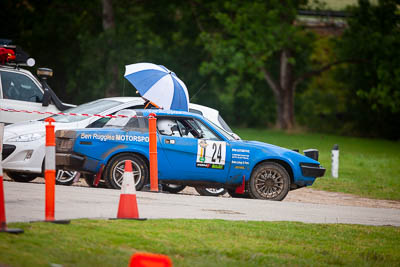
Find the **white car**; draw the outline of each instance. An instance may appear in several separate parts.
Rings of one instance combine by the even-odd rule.
[[[29,182],[39,176],[43,176],[45,149],[45,124],[44,119],[19,123],[6,126],[4,131],[3,158],[2,166],[7,175],[14,180],[20,182]],[[65,113],[90,114],[96,114],[105,115],[114,114],[123,109],[139,109],[144,107],[144,100],[139,97],[115,97],[111,98],[106,98],[83,104],[65,111]],[[74,116],[54,115],[55,123],[55,130],[62,130],[84,128],[88,127],[93,128],[103,127],[110,118],[106,118],[79,116]],[[228,132],[232,131],[226,124],[220,117],[218,111],[207,107],[189,103],[190,112],[200,113],[218,126],[224,129]],[[60,169],[57,173],[57,184],[71,185],[75,178],[76,172],[65,172]]]
[[[38,79],[27,70],[17,67],[13,67],[4,65],[0,65],[0,107],[3,109],[26,110],[44,112],[58,112],[76,106],[62,103],[56,95],[47,84],[46,79],[52,76],[52,70],[41,68],[38,69]],[[0,110],[0,122],[3,123],[8,124],[44,118],[48,116],[48,115],[38,113],[18,112],[11,112],[3,110]]]

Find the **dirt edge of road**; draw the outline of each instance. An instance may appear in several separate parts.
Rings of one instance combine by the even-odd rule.
[[[298,202],[303,203],[324,204],[328,205],[351,206],[363,207],[376,208],[381,208],[400,209],[400,201],[390,200],[386,200],[372,199],[360,197],[355,195],[336,192],[332,192],[317,190],[310,188],[303,188],[292,191],[290,191],[288,195],[284,200],[286,202]],[[198,195],[198,194],[193,187],[187,187],[181,192],[184,194]],[[74,184],[74,186],[87,186],[86,182],[82,178],[80,181]],[[35,183],[44,183],[44,178],[37,178],[31,182]],[[5,175],[3,180],[9,181],[13,181]],[[226,193],[223,197],[230,197]]]

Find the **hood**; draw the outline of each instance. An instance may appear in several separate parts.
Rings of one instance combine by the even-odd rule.
[[[35,133],[45,133],[45,128],[46,122],[41,120],[31,120],[33,121],[15,123],[4,127],[4,139],[5,141],[9,138],[26,134]],[[54,123],[55,127],[55,130],[68,129],[74,128],[76,127],[76,123],[56,123],[58,122]]]
[[[299,162],[310,163],[319,164],[319,162],[300,153],[289,149],[274,145],[262,142],[256,141],[242,141],[245,142],[245,143],[261,150],[265,153],[271,156],[279,158],[286,158],[294,159]]]
[[[4,140],[6,140],[6,136],[8,138],[13,136],[17,136],[30,133],[34,133],[38,132],[45,131],[45,125],[44,121],[39,121],[36,120],[32,121],[15,123],[10,125],[7,125],[4,129]]]

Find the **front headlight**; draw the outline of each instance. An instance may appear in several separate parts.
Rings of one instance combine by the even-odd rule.
[[[10,138],[5,141],[9,142],[29,142],[37,140],[45,136],[45,133],[29,133],[31,134],[26,134],[15,137]]]

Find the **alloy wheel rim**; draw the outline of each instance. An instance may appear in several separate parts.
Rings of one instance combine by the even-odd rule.
[[[123,176],[124,171],[125,167],[125,162],[127,161],[120,161],[115,167],[113,170],[112,177],[115,183],[120,187],[122,186]],[[142,176],[142,174],[141,170],[139,166],[135,161],[131,161],[132,163],[132,169],[133,175],[135,182],[135,187],[139,183]]]
[[[205,190],[210,193],[213,194],[219,194],[221,193],[226,189],[222,188],[206,188]]]
[[[72,181],[76,176],[78,172],[76,171],[70,171],[62,170],[58,170],[57,173],[56,179],[57,181],[66,183]]]
[[[271,199],[279,195],[283,190],[284,184],[283,180],[283,176],[277,171],[274,169],[265,169],[256,177],[255,182],[255,187],[258,193],[264,198]]]

